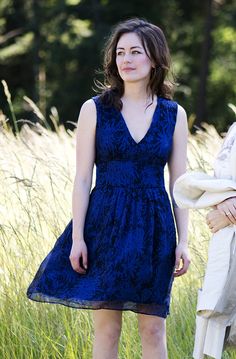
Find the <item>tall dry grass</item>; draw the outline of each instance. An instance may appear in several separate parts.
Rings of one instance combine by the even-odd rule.
[[[0,120],[0,239],[0,358],[9,359],[54,359],[58,358],[73,359],[92,359],[92,349],[93,331],[91,310],[79,310],[54,304],[38,303],[27,300],[26,290],[40,263],[49,251],[71,217],[72,186],[75,173],[75,140],[74,131],[66,131],[56,121],[56,132],[53,132],[39,124],[33,125],[25,124],[15,137],[7,124],[7,120],[2,113]],[[207,257],[207,248],[210,234],[205,223],[205,211],[194,211],[190,216],[189,244],[192,258],[192,262],[188,274],[175,280],[172,294],[171,313],[167,320],[168,350],[170,359],[184,359],[191,358],[194,337],[197,290],[201,284]],[[189,169],[201,169],[211,172],[211,166],[217,149],[221,144],[221,138],[212,126],[207,126],[205,131],[189,138]],[[138,331],[136,314],[132,312],[123,312],[123,326],[119,349],[119,359],[141,359],[141,346]],[[236,358],[236,354],[225,352],[223,358]],[[35,114],[40,110],[34,107]]]

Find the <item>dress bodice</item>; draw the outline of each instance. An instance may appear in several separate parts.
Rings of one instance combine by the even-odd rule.
[[[164,168],[171,153],[173,134],[176,122],[177,106],[177,102],[159,97],[149,129],[141,140],[137,143],[132,137],[128,129],[121,112],[112,106],[107,107],[101,103],[99,96],[93,97],[97,110],[96,145],[96,156],[95,160],[96,168],[96,187],[101,186],[145,187],[164,187]]]

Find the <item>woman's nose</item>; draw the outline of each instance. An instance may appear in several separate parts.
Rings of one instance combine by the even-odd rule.
[[[125,54],[124,53],[123,61],[124,63],[131,62],[131,57],[129,53]]]

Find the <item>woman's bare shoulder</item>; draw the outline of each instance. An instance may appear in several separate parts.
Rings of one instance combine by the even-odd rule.
[[[188,126],[187,115],[185,109],[179,104],[178,103],[177,111],[176,126],[177,128],[181,128],[182,129],[187,127]]]
[[[185,107],[183,107],[179,104],[178,103],[177,115],[182,118],[186,118],[187,117],[186,112],[184,108]]]
[[[80,109],[80,111],[78,121],[80,124],[89,125],[93,126],[96,122],[96,107],[95,103],[93,99],[87,99],[82,105]]]
[[[84,113],[88,113],[92,114],[96,113],[96,106],[94,101],[92,98],[87,100],[82,104],[80,111],[81,114],[81,112]]]

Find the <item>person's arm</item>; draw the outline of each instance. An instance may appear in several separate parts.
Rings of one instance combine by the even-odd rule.
[[[72,196],[72,219],[73,223],[72,238],[72,246],[70,256],[71,264],[74,270],[82,274],[86,273],[84,268],[88,268],[87,248],[84,239],[84,228],[85,218],[88,206],[92,180],[95,157],[95,142],[96,120],[96,107],[94,102],[92,99],[87,101],[82,105],[79,116],[76,132],[76,171]],[[83,261],[83,266],[81,266],[80,259]]]
[[[182,174],[186,172],[187,156],[187,145],[188,129],[187,118],[186,113],[182,106],[178,105],[178,109],[175,129],[173,137],[173,145],[171,154],[170,158],[168,162],[169,174],[170,181],[169,182],[169,187],[173,208],[176,223],[178,238],[178,244],[176,250],[176,262],[175,264],[176,268],[175,273],[175,277],[180,276],[187,272],[190,262],[190,256],[188,250],[188,245],[187,241],[188,233],[188,209],[180,209],[177,205],[174,200],[173,193],[173,187],[175,182]],[[182,260],[182,264],[180,268],[181,259]]]

